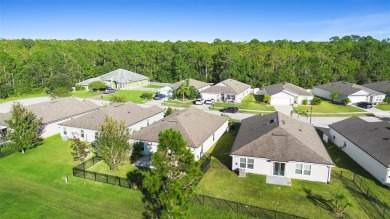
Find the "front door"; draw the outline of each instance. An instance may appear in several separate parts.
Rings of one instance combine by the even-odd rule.
[[[273,174],[277,176],[284,176],[285,174],[285,163],[281,163],[275,162],[274,165],[274,169]]]

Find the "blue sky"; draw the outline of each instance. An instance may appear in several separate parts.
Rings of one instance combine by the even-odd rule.
[[[311,0],[301,1],[287,0],[283,1],[273,0],[226,0],[166,1],[160,0],[156,1],[126,0],[53,0],[49,1],[35,0],[0,0],[0,38],[9,39],[29,38],[34,39],[75,39],[79,38],[93,40],[143,40],[174,41],[181,40],[204,41],[211,42],[215,39],[238,41],[249,41],[255,38],[261,41],[286,39],[296,41],[328,41],[330,37],[350,35],[371,36],[377,39],[390,38],[390,0]]]

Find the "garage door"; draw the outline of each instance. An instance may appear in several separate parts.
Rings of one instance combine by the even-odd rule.
[[[275,97],[271,99],[271,105],[291,105],[292,103],[292,102],[291,98],[285,97]]]

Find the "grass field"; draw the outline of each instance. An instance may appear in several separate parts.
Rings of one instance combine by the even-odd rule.
[[[384,111],[390,111],[390,104],[382,104],[384,105],[379,105],[375,107],[377,108]]]
[[[261,207],[268,208],[288,213],[310,218],[333,218],[329,213],[330,209],[329,207],[330,199],[334,198],[334,191],[341,191],[351,198],[354,207],[348,208],[346,212],[350,218],[369,218],[362,208],[359,203],[367,201],[358,197],[356,198],[355,191],[346,189],[345,184],[341,181],[333,177],[330,184],[313,182],[301,180],[292,180],[292,187],[272,185],[265,184],[265,176],[249,174],[244,178],[238,178],[236,174],[231,171],[231,159],[229,155],[231,145],[235,137],[235,131],[224,135],[216,145],[211,153],[213,157],[211,167],[199,184],[198,193],[208,195]],[[335,164],[339,166],[334,169],[349,171],[352,166],[354,170],[359,169],[359,173],[365,172],[346,155],[337,148],[329,148],[329,152],[334,160]],[[379,186],[369,176],[362,174],[373,189],[375,193],[382,193],[382,196],[388,196],[389,191]]]
[[[265,111],[275,111],[275,108],[272,106],[266,105],[266,104],[262,102],[262,96],[250,94],[243,98],[240,104],[229,103],[217,102],[213,105],[216,107],[220,107],[222,108],[231,106],[235,106],[241,109]]]
[[[0,103],[9,102],[7,101],[12,101],[20,99],[30,98],[39,97],[49,96],[49,95],[43,92],[42,93],[30,94],[25,94],[18,96],[14,96],[4,99],[0,99]]]
[[[143,87],[147,88],[161,88],[164,86],[154,85],[148,85]]]
[[[100,95],[103,95],[101,91],[96,92],[90,91],[73,91],[71,94],[72,96],[82,98],[89,98]]]
[[[345,106],[340,104],[334,103],[328,100],[322,99],[322,101],[320,105],[313,105],[313,113],[346,113],[361,112],[365,112],[365,111],[356,107],[350,106]],[[311,106],[309,105],[301,105],[297,107],[293,107],[295,108],[305,112],[311,112]]]
[[[140,97],[144,93],[150,93],[154,94],[155,92],[142,91],[132,90],[118,90],[117,92],[107,95],[106,95],[102,98],[105,100],[109,100],[109,98],[111,95],[124,96],[126,101],[131,101],[135,103],[144,103],[149,101],[151,100],[146,100]]]
[[[108,165],[103,161],[100,161],[86,170],[91,171],[107,174],[122,177],[127,177],[127,174],[132,171],[138,169],[137,167],[131,164],[130,163],[129,159],[128,161],[126,161],[124,165],[119,167],[117,171],[111,170],[110,169]]]

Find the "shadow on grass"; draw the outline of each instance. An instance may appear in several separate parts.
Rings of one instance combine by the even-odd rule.
[[[229,157],[230,151],[238,131],[238,129],[230,129],[230,131],[224,134],[218,141],[214,147],[213,151],[211,152],[211,156],[215,157],[217,159],[225,166],[229,169],[230,169],[232,160],[230,156]]]
[[[306,198],[310,201],[316,206],[320,207],[330,212],[334,211],[333,210],[332,204],[332,200],[328,200],[326,199],[322,196],[317,194],[313,194],[311,190],[305,188],[304,191],[306,194]]]
[[[254,95],[255,101],[258,102],[263,103],[264,95]]]

